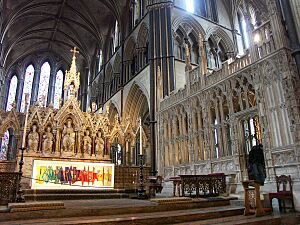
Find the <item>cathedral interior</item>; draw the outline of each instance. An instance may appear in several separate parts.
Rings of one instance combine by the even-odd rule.
[[[173,224],[193,221],[197,224],[259,224],[263,221],[270,221],[274,224],[300,224],[300,159],[300,0],[0,0],[0,224],[84,224],[102,224]]]

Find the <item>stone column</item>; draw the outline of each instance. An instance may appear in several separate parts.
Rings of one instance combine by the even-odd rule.
[[[171,130],[173,130],[172,135],[173,133],[173,140],[175,149],[174,154],[174,165],[178,164],[179,162],[179,148],[178,141],[176,140],[178,137],[177,129],[178,131],[177,124],[177,119],[175,115],[172,118],[172,125],[173,129]]]
[[[286,33],[285,29],[282,23],[282,19],[281,17],[279,7],[278,9],[276,0],[269,0],[268,2],[267,0],[267,5],[269,13],[270,22],[273,36],[274,37],[275,45],[277,49],[287,46],[287,42]],[[283,3],[283,7],[285,4],[284,2],[288,3],[288,0],[283,0],[285,1],[280,1]]]
[[[56,72],[55,74],[56,70],[52,68],[51,69],[51,70],[49,82],[48,94],[47,101],[47,105],[53,104],[54,102],[55,87],[56,79]]]
[[[131,60],[129,61],[128,62],[128,66],[127,64],[128,70],[128,80],[129,80],[135,75],[131,73],[135,72],[131,70],[135,68],[132,68],[132,65],[133,61]]]
[[[168,166],[174,165],[174,155],[170,153],[174,152],[175,148],[174,144],[173,146],[172,143],[172,120],[168,120],[167,127],[168,125],[168,137],[169,143],[168,141],[169,153],[170,165]]]
[[[156,121],[156,117],[155,113],[156,109],[156,87],[155,89],[157,78],[157,66],[160,66],[163,79],[163,96],[169,95],[174,89],[175,84],[174,73],[174,62],[173,45],[172,22],[171,9],[173,6],[173,0],[149,0],[147,6],[149,14],[149,38],[150,60],[150,121],[150,138],[151,160],[151,174],[155,176],[157,172],[156,163],[156,126],[155,128]]]
[[[199,153],[198,136],[198,127],[197,114],[195,110],[193,109],[191,110],[192,124],[192,128],[190,137],[192,138],[191,142],[193,143],[193,150],[194,152],[192,161],[198,161],[199,157]]]
[[[223,104],[222,99],[221,97],[219,103],[220,115],[220,119],[221,133],[222,139],[223,153],[222,157],[224,157],[228,155],[228,142],[227,131],[227,127],[225,119]]]
[[[30,105],[34,105],[38,99],[38,95],[39,87],[40,76],[41,68],[40,67],[36,67],[34,71],[34,75],[32,87],[32,91]]]
[[[20,76],[20,79],[18,81],[16,93],[15,99],[16,103],[16,110],[19,111],[20,111],[22,100],[23,93],[24,81],[23,77]],[[8,92],[9,88],[9,86],[7,90]],[[7,102],[6,100],[5,102]]]
[[[204,141],[203,138],[203,128],[202,119],[202,115],[200,111],[197,112],[198,126],[198,138],[197,136],[198,142],[198,154],[200,153],[200,158],[199,155],[198,156],[198,160],[200,159],[202,160],[206,160],[205,155],[204,150],[205,152],[203,141]]]
[[[282,0],[281,3],[283,11],[285,16],[285,20],[288,33],[289,39],[290,44],[293,51],[292,55],[294,56],[298,70],[298,74],[300,77],[300,45],[297,30],[297,26],[299,30],[299,25],[296,20],[297,20],[295,16],[295,20],[294,20],[292,12],[292,8],[290,3],[292,3],[295,8],[295,11],[297,11],[296,5],[296,1],[298,0],[289,0],[291,1],[286,0]],[[279,24],[279,29],[282,30],[282,24]],[[298,20],[300,19],[299,15],[298,16]],[[298,14],[299,14],[299,10],[298,9]],[[275,11],[278,12],[278,11],[279,10]],[[282,37],[285,38],[285,37],[286,36]]]
[[[2,85],[1,86],[1,108],[4,110],[6,110],[7,101],[8,89],[8,84],[9,86],[8,82],[6,82]]]
[[[81,91],[82,89],[81,100],[81,107],[82,111],[86,112],[88,104],[88,81],[89,73],[89,69],[87,66],[84,71],[84,76],[82,76]]]

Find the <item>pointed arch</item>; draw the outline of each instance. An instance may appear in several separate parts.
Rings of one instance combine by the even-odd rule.
[[[109,63],[106,68],[105,75],[105,82],[110,82],[112,77],[113,71],[112,65]]]
[[[24,79],[24,83],[22,95],[21,106],[20,111],[23,112],[24,112],[25,108],[25,94],[29,94],[29,100],[31,97],[32,90],[34,75],[35,69],[33,65],[34,64],[29,64],[31,65],[28,65],[25,71]]]
[[[45,106],[47,102],[47,100],[49,84],[51,69],[50,63],[47,60],[46,63],[45,61],[41,67],[40,79],[39,83],[38,100],[41,104],[41,106]]]
[[[173,20],[172,25],[174,31],[176,31],[180,26],[184,29],[188,36],[192,31],[196,36],[196,37],[200,34],[203,36],[205,36],[205,32],[201,25],[191,16],[185,16],[183,17],[177,17],[177,18]]]
[[[146,47],[146,44],[148,40],[148,30],[149,30],[147,25],[144,21],[140,26],[140,27],[137,38],[138,42],[137,40],[137,47],[139,48]]]
[[[124,111],[124,118],[131,118],[132,122],[136,123],[136,120],[140,117],[145,117],[149,112],[149,108],[148,101],[146,96],[140,87],[135,83],[131,86],[131,87],[127,96]]]
[[[113,69],[114,73],[120,73],[121,71],[121,58],[118,52],[116,56],[117,57],[115,57]]]
[[[133,59],[134,55],[134,53],[136,45],[136,40],[131,36],[127,42],[126,45],[124,53],[125,58],[124,56],[125,61],[128,61]]]
[[[9,88],[7,99],[6,111],[10,111],[12,109],[12,105],[15,101],[17,88],[18,83],[18,79],[16,75],[12,75],[14,76],[10,79]]]
[[[220,42],[224,44],[225,50],[227,52],[234,52],[234,45],[231,39],[227,33],[224,30],[217,26],[213,26],[207,30],[207,32],[205,40],[208,41],[208,40],[211,36],[219,45]]]
[[[62,71],[63,70],[59,70],[56,74],[55,83],[54,101],[54,107],[55,109],[59,109],[60,105],[60,100],[62,99],[63,87],[64,75]]]

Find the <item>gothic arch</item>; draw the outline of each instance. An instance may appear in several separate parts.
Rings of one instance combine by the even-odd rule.
[[[5,118],[1,124],[0,129],[0,136],[2,137],[4,135],[5,131],[11,128],[14,130],[14,133],[17,138],[20,132],[20,128],[19,119],[15,111],[16,110],[11,110],[13,111],[10,111],[6,118]]]
[[[106,69],[105,74],[105,82],[110,82],[112,77],[113,71],[112,65],[109,63]]]
[[[127,42],[124,53],[124,57],[125,61],[127,61],[132,60],[136,45],[136,40],[131,36]]]
[[[113,69],[114,73],[120,73],[121,71],[121,58],[118,52],[117,54],[114,61]]]
[[[205,32],[201,25],[192,17],[190,16],[186,16],[184,17],[178,17],[175,19],[174,19],[172,23],[173,31],[175,31],[180,27],[182,27],[185,31],[188,36],[190,33],[194,33],[196,36],[197,38],[200,33],[203,36],[205,36]]]
[[[124,118],[131,118],[133,123],[136,123],[138,118],[141,116],[145,116],[145,114],[149,113],[149,107],[146,95],[144,93],[140,87],[135,82],[131,87],[127,97],[124,109]]]
[[[138,40],[137,45],[138,48],[145,47],[146,47],[146,45],[148,38],[148,30],[149,30],[147,25],[145,22],[141,24],[138,34],[137,39]]]
[[[205,37],[206,42],[211,37],[213,37],[212,39],[217,43],[215,44],[219,44],[220,42],[224,45],[226,52],[234,52],[234,47],[233,43],[231,39],[225,31],[219,27],[215,26],[213,26],[207,30],[207,33]]]

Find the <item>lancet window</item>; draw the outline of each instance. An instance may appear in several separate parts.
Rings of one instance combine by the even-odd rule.
[[[99,49],[99,51],[97,57],[97,71],[100,72],[101,71],[103,56],[102,49]]]
[[[49,82],[50,76],[50,72],[51,68],[49,63],[47,62],[46,62],[42,65],[41,69],[40,80],[39,84],[38,99],[41,105],[42,106],[46,106],[48,93]]]
[[[22,98],[21,107],[20,111],[23,112],[25,111],[25,94],[29,93],[29,99],[31,98],[33,82],[34,74],[35,69],[34,69],[33,65],[29,65],[26,69],[24,81],[23,91],[22,94]]]
[[[12,109],[12,104],[15,100],[17,87],[18,81],[18,79],[16,75],[15,75],[11,78],[10,82],[8,96],[7,101],[6,110],[9,111]]]
[[[186,6],[186,10],[189,12],[194,13],[195,9],[194,4],[194,0],[185,0]]]
[[[208,18],[215,22],[218,22],[218,17],[216,0],[185,0],[185,8],[188,12],[197,14],[198,15]]]
[[[62,70],[59,70],[56,75],[55,87],[54,100],[54,107],[55,109],[59,109],[60,105],[60,101],[62,98],[63,82],[64,75],[63,74]]]
[[[119,45],[119,34],[120,36],[118,21],[116,20],[114,32],[114,51],[116,51],[116,49]]]

